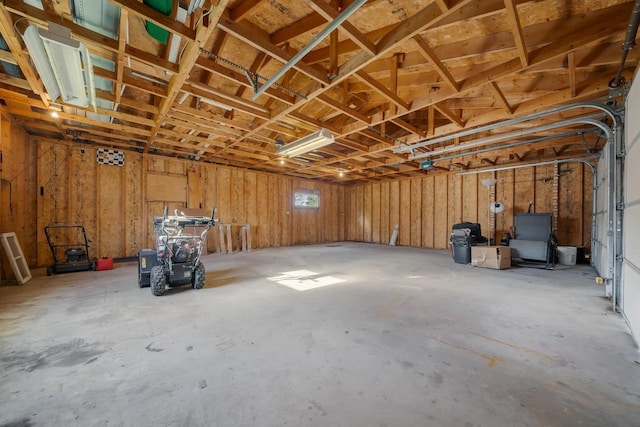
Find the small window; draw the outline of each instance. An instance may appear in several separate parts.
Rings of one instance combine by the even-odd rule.
[[[299,208],[319,208],[319,193],[305,192],[296,192],[294,200],[294,207]]]

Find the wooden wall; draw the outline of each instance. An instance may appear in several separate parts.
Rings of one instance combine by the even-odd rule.
[[[96,148],[77,144],[29,137],[4,117],[1,122],[2,186],[0,232],[16,231],[30,266],[46,266],[53,263],[44,233],[44,226],[55,223],[76,223],[85,225],[90,242],[90,256],[134,257],[140,249],[155,246],[151,218],[163,212],[163,207],[217,209],[217,216],[222,223],[251,224],[254,248],[320,243],[347,240],[387,244],[396,224],[399,228],[398,245],[446,249],[452,224],[463,221],[481,222],[484,235],[488,235],[488,195],[480,180],[494,176],[497,180],[490,197],[506,204],[506,212],[491,216],[491,223],[498,240],[511,228],[514,214],[528,211],[554,213],[560,245],[589,246],[591,227],[591,169],[579,163],[525,168],[477,175],[431,174],[419,177],[349,186],[341,186],[223,166],[196,164],[175,159],[125,152],[125,167],[96,164]],[[318,191],[321,198],[320,209],[297,209],[293,207],[294,193],[299,190]],[[215,251],[218,245],[218,232],[209,234],[208,251]],[[13,276],[4,256],[0,278]]]
[[[496,235],[498,242],[513,225],[513,214],[526,213],[531,205],[531,212],[549,212],[554,214],[559,245],[589,246],[590,242],[592,202],[592,174],[590,168],[580,163],[570,163],[557,166],[540,166],[474,175],[435,174],[422,177],[365,184],[349,187],[346,196],[346,211],[345,235],[348,240],[388,244],[395,225],[399,226],[398,245],[446,249],[453,224],[465,221],[481,223],[483,235],[488,236],[490,223],[492,237]],[[489,196],[487,188],[481,184],[482,179],[492,177],[498,181],[491,189],[491,201],[498,200],[506,206],[504,213],[488,215]]]
[[[37,196],[34,203],[37,207],[37,247],[29,261],[31,265],[45,266],[53,263],[43,230],[46,225],[56,223],[74,223],[84,225],[90,242],[90,256],[134,257],[140,249],[156,246],[151,217],[162,214],[165,204],[172,210],[178,208],[202,208],[209,212],[215,206],[221,223],[251,224],[253,248],[332,242],[345,239],[342,224],[345,187],[228,167],[200,164],[125,151],[125,167],[96,164],[96,149],[92,147],[34,138],[32,142],[37,148]],[[293,207],[294,192],[301,189],[320,192],[320,209],[298,209]],[[208,251],[215,251],[218,245],[218,233],[214,228],[208,238]]]
[[[32,261],[36,256],[36,248],[34,244],[36,238],[35,193],[35,147],[30,142],[27,134],[6,116],[0,114],[0,153],[1,157],[0,168],[0,233],[15,232],[26,258]],[[7,258],[3,253],[0,264],[0,281],[14,276]],[[5,251],[0,247],[0,253]]]

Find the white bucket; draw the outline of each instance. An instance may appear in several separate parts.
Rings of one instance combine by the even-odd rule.
[[[577,247],[567,246],[558,246],[557,249],[558,256],[558,260],[559,264],[564,265],[576,265],[577,251]]]

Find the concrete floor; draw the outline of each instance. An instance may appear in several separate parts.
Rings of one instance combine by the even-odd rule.
[[[448,252],[368,244],[344,243],[328,245],[266,249],[247,254],[206,255],[207,279],[206,289],[178,288],[158,298],[137,287],[137,263],[116,264],[115,270],[36,277],[25,286],[0,287],[0,426],[488,426],[639,426],[640,422],[640,356],[622,318],[612,312],[592,269],[586,266],[549,271],[523,268],[499,271],[454,264]]]

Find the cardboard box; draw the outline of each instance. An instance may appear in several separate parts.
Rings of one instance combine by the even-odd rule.
[[[473,266],[494,269],[506,269],[510,268],[511,264],[510,248],[505,246],[471,246],[471,262]]]

